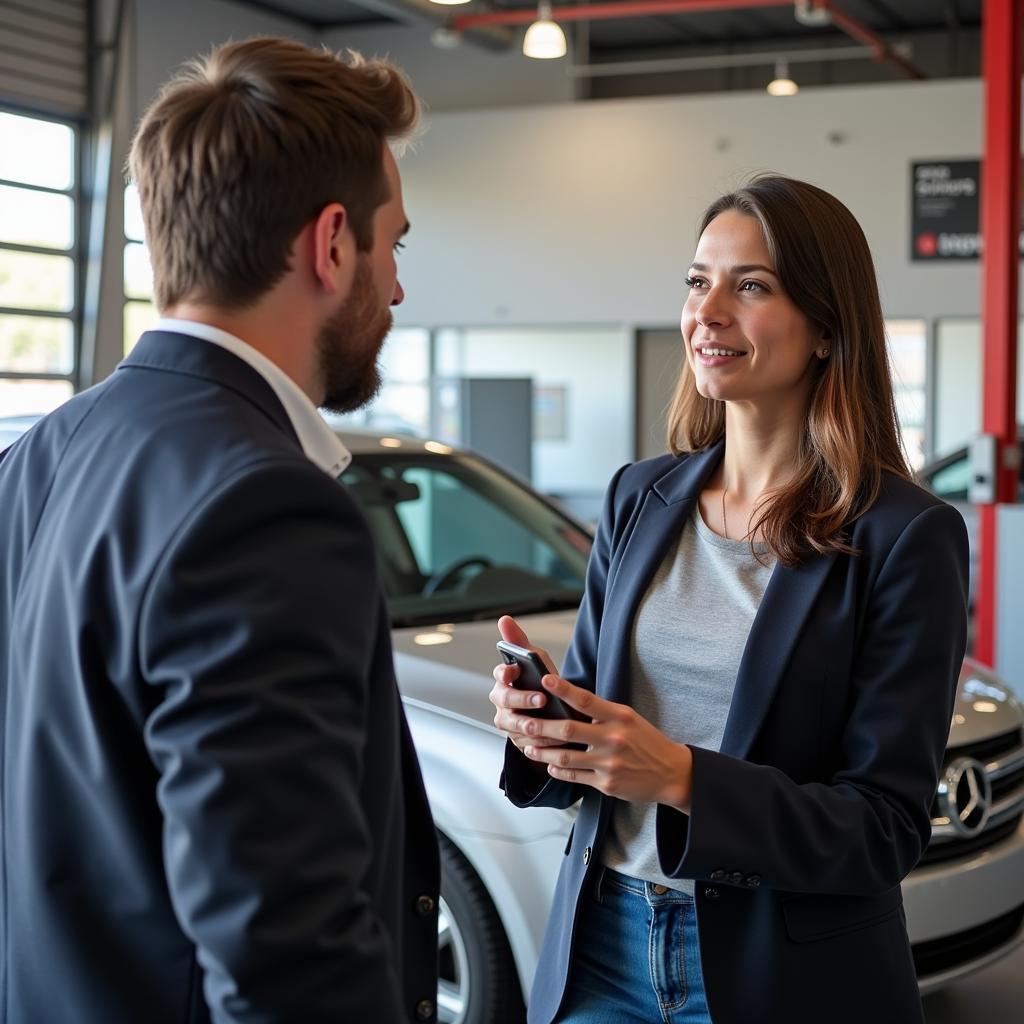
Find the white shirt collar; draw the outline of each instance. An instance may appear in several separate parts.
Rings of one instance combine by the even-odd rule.
[[[351,462],[351,455],[334,432],[323,419],[310,399],[282,369],[246,342],[224,330],[201,322],[161,317],[152,329],[189,335],[215,344],[229,351],[248,364],[268,383],[283,406],[306,456],[331,477],[338,477]]]

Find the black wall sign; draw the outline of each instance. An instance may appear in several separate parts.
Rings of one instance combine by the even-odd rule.
[[[912,162],[911,261],[978,260],[981,250],[979,223],[980,160],[939,161]],[[1024,255],[1024,232],[1021,233],[1021,251]]]

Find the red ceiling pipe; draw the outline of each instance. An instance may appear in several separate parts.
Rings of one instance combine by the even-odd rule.
[[[887,61],[895,65],[910,79],[924,80],[927,76],[911,62],[894,51],[889,44],[870,29],[838,8],[831,0],[818,0],[815,6],[828,12],[833,24],[852,38],[871,48],[877,61]]]
[[[618,0],[620,1],[552,7],[552,20],[559,22],[627,18],[707,11],[717,11],[735,9],[785,6],[778,0]],[[530,24],[537,19],[536,7],[515,10],[493,11],[473,14],[457,15],[451,20],[451,27],[455,30],[483,25],[503,25]]]
[[[791,5],[775,0],[619,0],[621,1],[553,7],[551,17],[556,22],[629,18],[710,11],[718,11],[785,6]],[[830,0],[814,0],[813,6],[827,11],[836,26],[859,42],[871,48],[877,60],[891,62],[910,78],[921,79],[927,77],[917,67],[893,51],[885,41],[866,26],[843,12]],[[495,11],[454,16],[449,25],[456,31],[487,25],[506,25],[529,24],[536,20],[536,11],[532,7],[511,11]]]
[[[985,94],[985,146],[982,163],[981,200],[982,274],[983,431],[996,437],[996,474],[995,503],[979,505],[979,571],[976,601],[975,655],[984,665],[996,666],[997,504],[1016,502],[1019,467],[1017,463],[1016,382],[1019,252],[1021,221],[1021,86],[1024,43],[1024,0],[986,0],[983,10],[982,57]]]

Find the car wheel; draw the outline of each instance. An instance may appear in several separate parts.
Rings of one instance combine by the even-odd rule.
[[[518,976],[507,938],[489,895],[471,865],[448,838],[439,834],[441,857],[441,895],[439,909],[439,961],[438,1024],[523,1024],[525,1013]]]

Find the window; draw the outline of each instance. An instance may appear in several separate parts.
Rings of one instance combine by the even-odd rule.
[[[28,416],[50,412],[72,395],[77,377],[78,327],[77,132],[72,124],[0,110],[0,417]]]
[[[430,332],[424,329],[395,327],[389,334],[382,350],[379,363],[383,385],[377,397],[365,408],[341,417],[331,417],[332,422],[398,433],[426,435],[430,432]]]
[[[905,451],[912,469],[917,470],[924,464],[926,452],[927,335],[925,322],[921,320],[889,320],[885,325],[888,340],[896,408]]]
[[[934,450],[940,457],[966,444],[970,438],[982,430],[983,364],[982,330],[980,321],[973,317],[942,319],[936,324],[936,435]],[[1019,425],[1024,423],[1024,317],[1018,324],[1017,397],[1017,416]]]
[[[126,356],[134,346],[140,335],[153,326],[158,316],[152,301],[153,280],[148,248],[145,243],[143,221],[137,188],[129,184],[124,191],[124,227],[123,284],[125,298],[123,324],[123,345]]]

